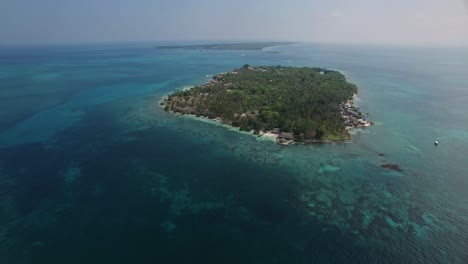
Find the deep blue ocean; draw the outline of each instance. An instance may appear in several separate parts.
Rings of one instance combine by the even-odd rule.
[[[456,48],[299,44],[267,48],[260,51],[156,50],[156,44],[105,44],[100,45],[0,47],[0,264],[45,263],[306,263],[468,263],[468,49]],[[169,92],[206,82],[212,75],[246,65],[274,65],[323,67],[340,70],[360,88],[356,102],[375,124],[371,128],[354,130],[352,142],[281,147],[268,140],[208,122],[163,112],[158,103]],[[400,165],[401,172],[381,168],[386,162]]]

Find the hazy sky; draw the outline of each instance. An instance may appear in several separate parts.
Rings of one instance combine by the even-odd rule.
[[[186,40],[284,40],[318,42],[362,43],[461,45],[468,45],[468,0],[302,0],[126,0],[0,0],[0,43],[64,43],[97,42]]]

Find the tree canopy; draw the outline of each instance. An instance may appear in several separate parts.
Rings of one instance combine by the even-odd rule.
[[[267,131],[277,127],[286,132],[291,132],[295,134],[298,141],[340,136],[345,134],[345,126],[341,117],[339,104],[351,98],[357,91],[356,85],[347,82],[345,76],[337,71],[318,68],[301,68],[276,66],[260,67],[253,67],[247,64],[243,67],[230,72],[216,75],[207,84],[195,87],[189,90],[175,92],[165,100],[166,110],[187,114],[193,114],[210,118],[221,118],[224,122],[238,127],[242,130]]]

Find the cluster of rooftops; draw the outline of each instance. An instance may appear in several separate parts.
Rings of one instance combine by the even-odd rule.
[[[282,145],[287,145],[293,142],[294,140],[295,139],[293,134],[291,133],[281,132],[281,130],[279,128],[275,128],[270,132],[278,135],[276,139],[276,143]]]
[[[343,120],[346,126],[346,130],[356,127],[366,127],[374,124],[373,122],[365,119],[365,114],[361,113],[359,107],[354,105],[352,100],[348,100],[348,101],[339,105]],[[270,132],[277,135],[276,143],[282,145],[287,145],[294,142],[295,138],[292,133],[282,132],[280,128],[273,128]]]
[[[366,127],[374,124],[373,123],[373,122],[365,119],[365,114],[361,113],[359,107],[354,105],[352,100],[348,100],[346,103],[342,103],[339,105],[342,116],[343,119],[346,126],[346,130],[348,130],[355,127]]]

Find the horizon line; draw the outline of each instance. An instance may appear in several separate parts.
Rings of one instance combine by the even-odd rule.
[[[0,47],[29,47],[34,46],[38,47],[55,46],[76,46],[99,45],[134,45],[138,44],[145,45],[150,44],[154,45],[163,44],[174,44],[179,43],[184,44],[191,43],[195,45],[199,44],[203,45],[214,44],[238,44],[274,42],[280,43],[299,44],[331,45],[345,45],[368,46],[406,47],[423,47],[446,48],[468,48],[468,43],[453,43],[449,44],[445,43],[440,43],[422,42],[416,43],[376,42],[354,42],[322,41],[288,40],[243,39],[234,39],[230,40],[226,39],[194,39],[192,40],[136,40],[96,41],[64,42],[24,42],[0,43]]]

